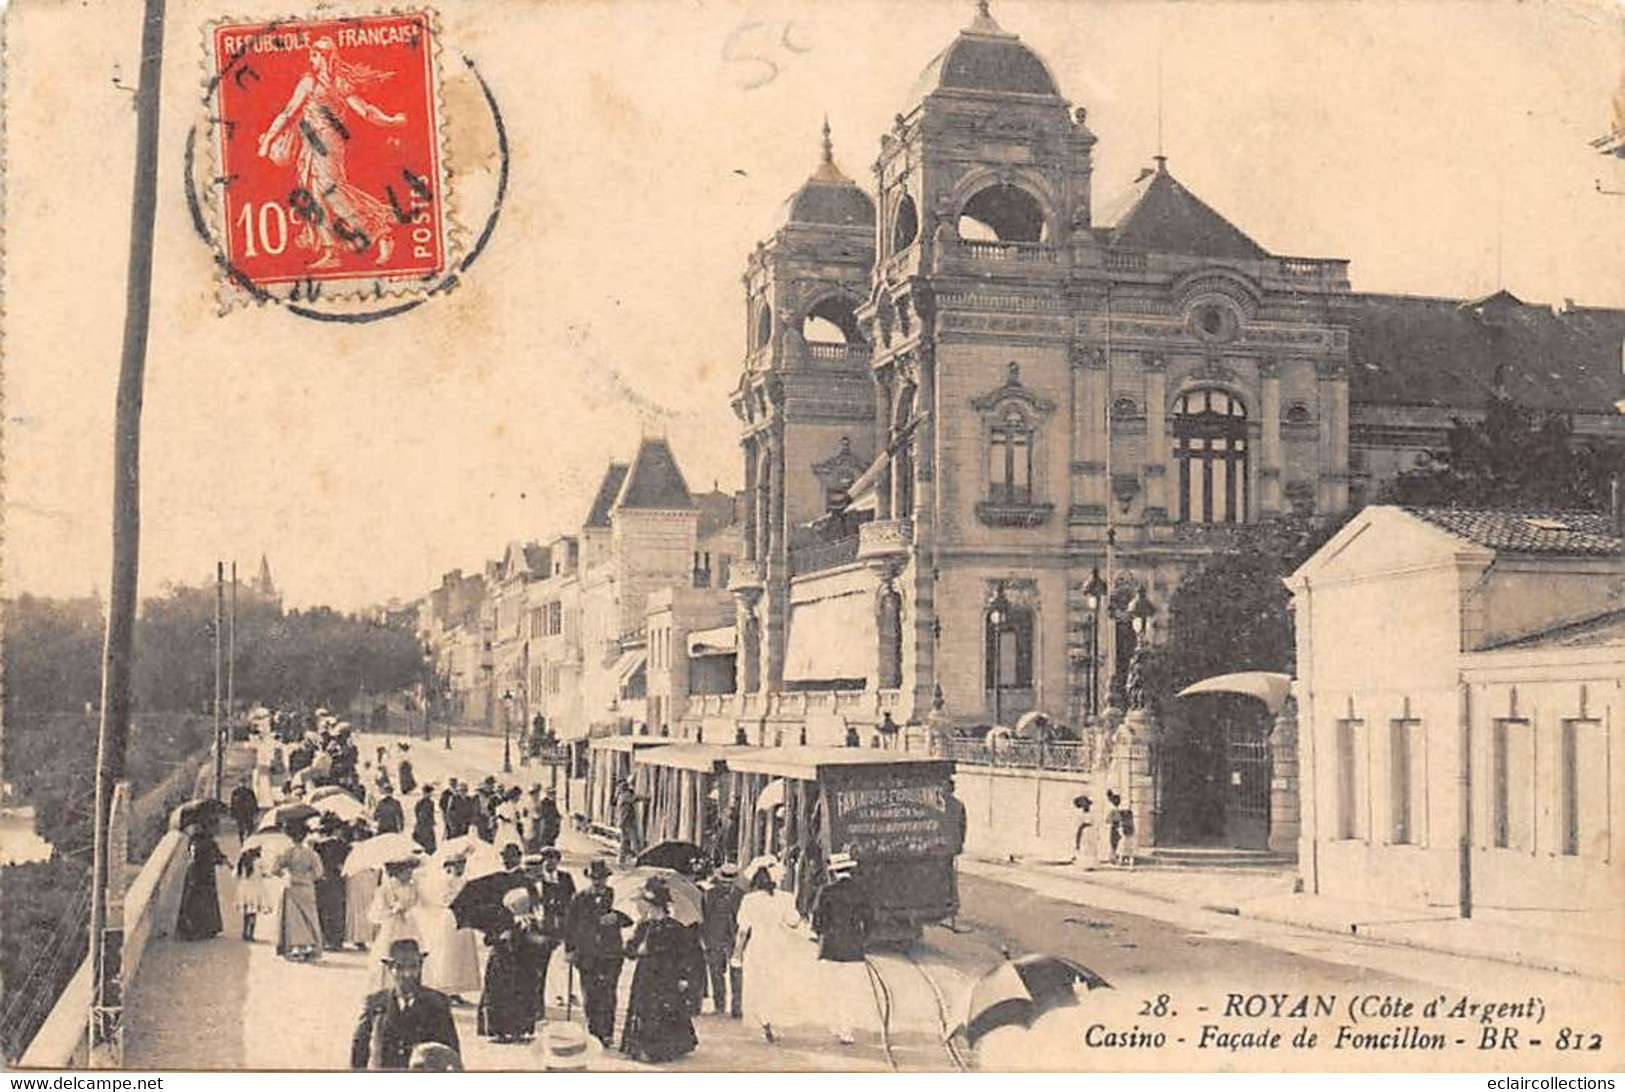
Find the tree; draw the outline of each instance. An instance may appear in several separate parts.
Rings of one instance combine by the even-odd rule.
[[[1426,506],[1582,510],[1600,511],[1609,508],[1611,484],[1625,464],[1625,447],[1604,442],[1576,442],[1569,417],[1552,412],[1542,414],[1498,395],[1492,399],[1481,420],[1454,419],[1445,449],[1430,453],[1430,465],[1400,474],[1381,497],[1385,503]]]

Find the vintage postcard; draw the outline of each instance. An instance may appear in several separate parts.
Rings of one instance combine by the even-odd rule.
[[[1172,0],[412,0],[12,0],[4,9],[3,731],[0,735],[0,1044],[7,1069],[54,1071],[1412,1072],[1593,1077],[1625,1066],[1625,13],[1607,0],[1219,3]]]

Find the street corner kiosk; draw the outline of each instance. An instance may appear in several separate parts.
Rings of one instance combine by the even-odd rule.
[[[644,835],[649,846],[668,841],[683,841],[698,845],[705,845],[708,800],[719,816],[727,813],[732,787],[727,765],[728,757],[748,751],[742,746],[683,743],[638,750],[634,757],[634,789],[646,801]]]
[[[788,747],[743,749],[727,759],[740,814],[740,864],[766,853],[804,858],[809,847],[815,847],[822,861],[840,851],[857,860],[855,879],[875,912],[874,940],[907,942],[919,938],[923,926],[947,920],[957,912],[955,861],[959,846],[950,799],[955,763],[945,759],[858,748]],[[797,868],[789,868],[785,880],[792,890],[800,881]]]

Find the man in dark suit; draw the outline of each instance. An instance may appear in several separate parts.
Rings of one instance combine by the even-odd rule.
[[[404,830],[404,813],[399,801],[386,789],[374,807],[374,825],[377,833],[398,833]]]
[[[565,926],[576,891],[573,877],[559,868],[560,851],[548,845],[539,853],[539,869],[532,881],[540,891],[540,908],[543,919],[542,931],[546,939],[541,959],[543,970],[542,985],[543,1013],[545,1017],[546,976],[553,954],[565,937]]]
[[[742,968],[731,965],[737,939],[739,907],[744,894],[738,885],[739,866],[730,860],[722,865],[703,890],[701,934],[714,1012],[738,1018],[742,1013]]]
[[[460,1053],[460,1043],[446,996],[421,984],[423,953],[415,939],[394,940],[383,962],[389,968],[392,986],[369,995],[352,1039],[351,1069],[407,1070],[415,1047],[432,1042]]]
[[[614,894],[607,884],[611,871],[604,859],[595,859],[586,872],[591,887],[576,894],[571,902],[565,925],[566,954],[580,975],[589,1032],[608,1048],[612,1046],[615,1029],[616,992],[625,954],[622,930],[633,924],[627,915],[614,909]]]

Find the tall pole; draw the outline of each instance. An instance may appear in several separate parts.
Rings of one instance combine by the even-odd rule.
[[[224,616],[224,561],[217,561],[216,597],[214,623],[214,688],[213,719],[215,748],[214,757],[214,783],[213,796],[218,800],[223,796],[221,791],[224,774],[224,758],[225,748],[222,727],[223,638]]]
[[[107,625],[103,650],[98,737],[89,945],[94,987],[89,1016],[91,1046],[97,1048],[121,1042],[122,996],[122,920],[110,928],[108,909],[112,806],[116,788],[125,776],[139,560],[140,516],[140,428],[151,299],[165,0],[145,0],[137,96],[137,141],[132,193],[130,244],[127,265],[127,295],[115,413],[111,572]]]
[[[234,560],[231,564],[231,574],[228,631],[227,665],[226,714],[228,729],[235,715],[235,631],[237,616],[238,586],[237,565]]]
[[[1106,308],[1107,314],[1105,354],[1106,388],[1103,428],[1105,437],[1106,519],[1104,612],[1106,621],[1111,624],[1103,633],[1097,613],[1097,642],[1103,636],[1098,653],[1107,667],[1106,684],[1109,695],[1117,676],[1116,626],[1112,621],[1111,600],[1116,584],[1116,542],[1115,487],[1112,475],[1113,420],[1112,371],[1113,327],[1114,323],[1112,282],[1108,279],[1106,286]],[[1161,407],[1148,407],[1147,412],[1162,412]]]

